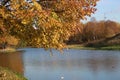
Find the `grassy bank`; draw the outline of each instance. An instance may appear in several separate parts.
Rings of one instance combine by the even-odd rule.
[[[76,49],[89,50],[120,50],[120,45],[109,46],[97,47],[86,47],[83,45],[73,44],[75,45],[67,45],[68,48],[72,49]]]
[[[6,68],[0,67],[0,80],[28,80],[26,79],[22,76],[21,75],[14,72]]]
[[[96,49],[107,50],[120,50],[120,45],[118,46],[119,45],[114,46],[116,45],[112,46],[108,46],[104,47],[99,47]]]

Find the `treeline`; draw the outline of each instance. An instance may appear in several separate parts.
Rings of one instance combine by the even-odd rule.
[[[106,21],[91,21],[84,24],[82,23],[77,24],[74,30],[73,29],[73,34],[71,35],[67,41],[64,42],[67,44],[77,44],[88,43],[93,41],[97,41],[109,38],[114,36],[119,33],[120,33],[120,23],[119,23],[112,21],[108,20]],[[28,45],[23,41],[19,39],[17,39],[13,36],[9,35],[5,37],[0,36],[0,44],[1,44],[6,41],[8,45],[12,45],[21,47],[26,46]]]
[[[115,21],[108,20],[106,21],[98,21],[100,22],[96,21],[91,21],[81,25],[82,24],[76,25],[78,26],[76,30],[75,31],[74,35],[71,35],[69,39],[66,43],[69,44],[76,44],[85,43],[93,41],[98,41],[99,40],[108,38],[113,36],[119,33],[120,33],[120,23],[115,22]]]

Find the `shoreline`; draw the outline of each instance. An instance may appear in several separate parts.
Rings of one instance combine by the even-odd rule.
[[[70,49],[75,49],[88,50],[120,50],[120,45],[118,46],[119,45],[108,46],[96,47],[86,47],[82,45],[76,44],[71,44],[73,45],[68,45],[66,46]]]
[[[0,52],[3,53],[5,52],[6,53],[18,51],[14,48],[11,48],[9,47],[5,49],[0,49]]]
[[[14,72],[11,70],[7,68],[1,67],[0,65],[0,80],[27,80],[24,76],[15,72]]]

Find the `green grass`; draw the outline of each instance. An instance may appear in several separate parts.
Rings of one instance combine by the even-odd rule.
[[[108,46],[106,47],[100,47],[101,50],[120,50],[120,46]]]
[[[0,80],[28,80],[21,75],[10,70],[6,68],[0,67]]]
[[[87,50],[85,49],[90,50],[94,50],[96,48],[90,47],[85,47],[82,45],[68,45],[66,46],[70,49],[78,49]]]
[[[89,50],[120,50],[120,45],[109,46],[101,47],[86,47],[82,45],[77,45],[79,44],[75,45],[67,45],[68,48],[72,49],[76,49]]]

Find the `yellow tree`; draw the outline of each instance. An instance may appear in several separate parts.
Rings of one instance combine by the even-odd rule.
[[[84,19],[86,17],[84,16],[89,16],[93,13],[94,13],[96,9],[95,10],[96,2],[99,0],[51,0],[53,1],[49,0],[2,0],[0,3],[0,23],[3,25],[0,25],[0,29],[5,33],[12,35],[26,42],[28,46],[41,47],[48,49],[49,48],[53,48],[60,49],[64,48],[64,41],[68,39],[71,34],[73,33],[74,29],[76,29],[76,24],[79,23],[80,19]]]

